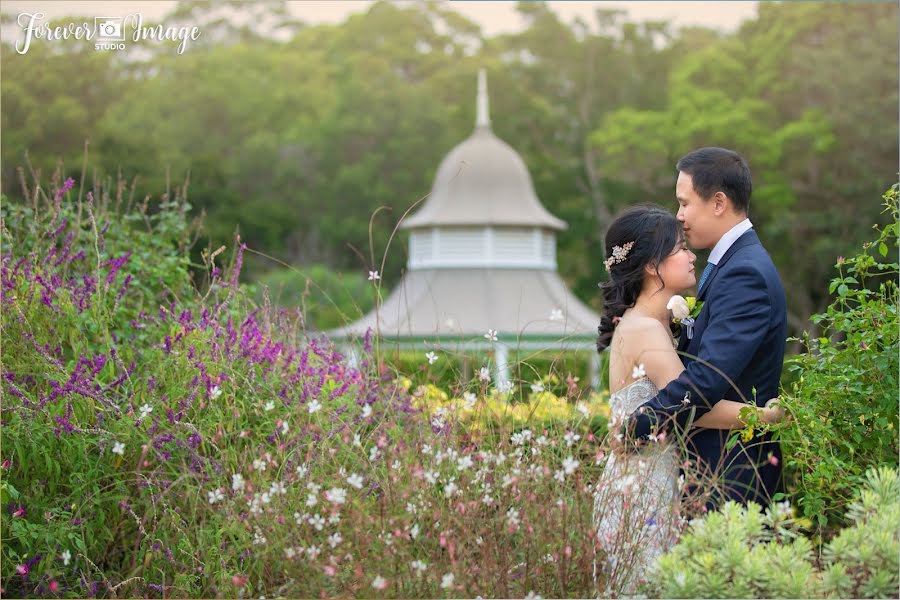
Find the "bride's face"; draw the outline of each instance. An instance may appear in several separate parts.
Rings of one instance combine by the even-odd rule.
[[[696,276],[694,266],[696,255],[688,249],[685,240],[680,240],[670,254],[659,266],[659,273],[667,289],[676,294],[694,286],[696,282]]]

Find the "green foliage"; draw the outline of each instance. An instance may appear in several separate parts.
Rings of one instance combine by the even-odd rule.
[[[289,268],[275,269],[255,278],[251,287],[255,290],[254,297],[258,304],[263,305],[266,288],[272,304],[280,307],[301,309],[306,327],[310,330],[325,331],[344,326],[363,316],[375,306],[375,290],[363,272],[338,273],[324,265],[312,265],[299,269]]]
[[[896,469],[880,468],[870,470],[848,514],[851,525],[825,547],[821,559],[815,556],[810,540],[800,532],[805,520],[793,518],[791,508],[785,503],[777,504],[763,513],[758,505],[751,503],[746,507],[730,501],[720,510],[692,522],[678,544],[658,561],[655,581],[648,591],[652,597],[675,598],[816,598],[820,597],[883,598],[895,593],[899,582],[897,557],[900,546],[898,527],[900,520],[900,482]]]
[[[898,555],[900,551],[898,540],[898,525],[900,521],[900,483],[896,470],[884,467],[867,471],[864,487],[847,509],[847,518],[853,525],[841,531],[824,549],[824,562],[822,576],[825,595],[829,597],[854,598],[887,598],[897,593],[900,580],[898,573]]]
[[[787,367],[795,380],[782,403],[794,420],[779,427],[792,488],[804,515],[817,521],[820,526],[840,521],[854,487],[860,483],[864,472],[875,465],[898,465],[898,411],[897,396],[900,361],[898,356],[898,298],[896,253],[898,246],[898,188],[896,184],[883,195],[885,210],[892,222],[883,228],[876,227],[877,239],[864,244],[861,253],[849,258],[840,257],[836,266],[838,273],[829,288],[834,300],[824,313],[813,316],[813,320],[821,329],[822,335],[816,338],[806,335],[801,339],[807,352],[787,359]]]

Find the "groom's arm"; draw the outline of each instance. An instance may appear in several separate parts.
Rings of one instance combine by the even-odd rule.
[[[697,359],[691,362],[684,371],[632,414],[625,424],[627,436],[633,439],[645,439],[656,428],[666,428],[676,424],[682,430],[687,429],[690,423],[709,411],[716,402],[723,398],[732,384],[744,370],[766,336],[770,320],[771,304],[765,280],[760,272],[750,265],[741,265],[719,274],[716,284],[717,293],[714,300],[714,313],[703,333]]]

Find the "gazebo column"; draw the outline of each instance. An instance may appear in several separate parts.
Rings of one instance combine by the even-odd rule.
[[[596,391],[599,391],[601,383],[600,371],[601,363],[601,358],[599,353],[594,351],[595,352],[590,352],[589,375],[591,383],[592,389]]]
[[[510,374],[508,362],[508,347],[504,344],[500,342],[494,343],[495,357],[495,386],[500,386],[502,383],[510,380]]]

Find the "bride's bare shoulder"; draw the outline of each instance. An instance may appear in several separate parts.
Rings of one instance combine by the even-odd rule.
[[[626,347],[636,344],[642,348],[657,341],[661,343],[669,344],[670,335],[660,321],[651,317],[639,316],[635,315],[622,318],[618,324],[615,333],[619,343]]]

